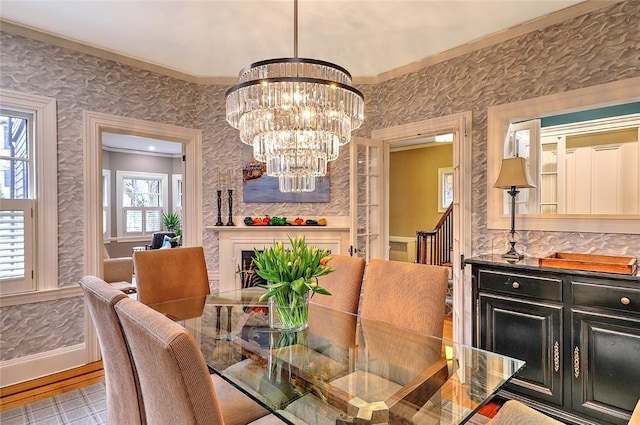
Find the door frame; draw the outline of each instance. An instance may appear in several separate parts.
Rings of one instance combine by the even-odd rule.
[[[183,183],[185,190],[183,194],[183,242],[185,246],[202,246],[202,134],[200,130],[89,111],[83,111],[84,141],[84,236],[84,275],[103,276],[102,215],[102,133],[106,132],[140,136],[177,142],[183,144]],[[88,313],[85,307],[85,343],[87,358],[87,363],[99,360],[101,356],[96,333]]]
[[[454,189],[454,248],[452,256],[453,284],[454,291],[453,306],[453,335],[456,342],[471,344],[471,277],[470,266],[466,266],[463,262],[463,258],[468,258],[472,255],[471,214],[471,142],[472,114],[470,110],[461,113],[380,129],[372,131],[372,139],[383,142],[384,161],[383,173],[384,189],[383,201],[384,207],[382,237],[385,246],[389,246],[389,154],[391,146],[403,142],[406,146],[406,140],[430,134],[448,131],[454,132],[453,153]]]

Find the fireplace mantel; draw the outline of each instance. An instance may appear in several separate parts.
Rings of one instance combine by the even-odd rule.
[[[328,226],[245,226],[242,221],[243,217],[234,217],[235,226],[207,226],[207,228],[219,232],[219,292],[241,289],[241,278],[236,272],[240,266],[242,250],[260,249],[272,245],[274,241],[281,241],[288,244],[289,236],[304,235],[307,243],[322,248],[326,248],[336,254],[347,254],[350,242],[349,217],[327,217]]]

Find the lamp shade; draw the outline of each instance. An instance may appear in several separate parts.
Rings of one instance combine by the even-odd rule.
[[[512,187],[523,188],[533,188],[537,187],[533,183],[526,163],[526,159],[522,157],[516,157],[503,159],[500,172],[498,178],[494,184],[494,188],[508,189]]]

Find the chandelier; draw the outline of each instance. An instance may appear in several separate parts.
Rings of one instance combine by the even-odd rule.
[[[264,60],[252,64],[240,71],[239,82],[226,92],[226,121],[239,131],[241,142],[253,147],[254,160],[266,163],[266,175],[278,178],[280,192],[310,192],[315,190],[316,177],[326,176],[328,162],[337,160],[340,147],[349,143],[352,132],[360,127],[364,118],[364,99],[362,93],[353,87],[350,73],[345,69],[332,63],[314,59],[298,58],[297,0],[294,0],[294,57]]]

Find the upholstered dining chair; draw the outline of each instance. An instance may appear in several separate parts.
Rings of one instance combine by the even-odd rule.
[[[112,424],[128,424],[137,425],[146,423],[141,392],[138,383],[137,377],[114,306],[127,297],[124,293],[116,289],[106,282],[94,276],[85,276],[80,281],[88,311],[96,329],[102,354],[103,367],[105,372],[107,403],[107,423]]]
[[[273,416],[268,418],[267,411],[218,376],[209,374],[204,358],[194,338],[187,330],[160,313],[132,299],[124,299],[117,304],[115,308],[124,332],[138,375],[144,402],[145,414],[149,424],[160,425],[247,425],[260,418],[267,417],[259,423],[263,424],[283,424],[280,420]]]
[[[329,296],[315,294],[310,301],[339,310],[357,314],[360,298],[362,282],[365,268],[365,261],[363,258],[340,255],[332,255],[329,264],[334,271],[327,275],[318,278],[318,284],[329,291],[333,295]]]
[[[360,312],[361,316],[408,328],[421,333],[442,338],[445,313],[445,304],[448,281],[448,268],[439,266],[374,259],[368,264],[364,285]]]
[[[203,248],[199,247],[183,247],[177,248],[140,251],[134,253],[134,263],[137,292],[137,300],[145,304],[153,304],[172,300],[206,295],[210,293],[210,289]]]
[[[493,417],[486,425],[562,425],[562,423],[547,416],[533,409],[518,401],[510,400],[503,404],[494,418]]]
[[[391,338],[383,338],[388,331],[383,325],[376,326],[374,321],[383,322],[414,331],[419,335],[442,337],[445,312],[445,302],[448,280],[448,270],[444,267],[375,259],[369,262],[365,278],[360,310],[362,321],[364,342],[374,361],[367,365],[367,370],[359,370],[331,381],[333,386],[346,391],[354,386],[369,389],[360,395],[363,400],[370,402],[387,398],[404,385],[411,373],[405,374],[417,366],[424,367],[432,363],[438,362],[441,355],[441,345],[435,340],[432,356],[425,352],[421,359],[405,358],[404,353],[412,351],[402,347],[398,340],[394,342],[395,336]],[[398,365],[397,370],[379,370],[376,366],[375,357],[384,358],[395,358]],[[419,411],[420,406],[412,406],[404,413],[408,421]],[[411,344],[410,339],[401,342]],[[432,402],[439,403],[436,398]]]

